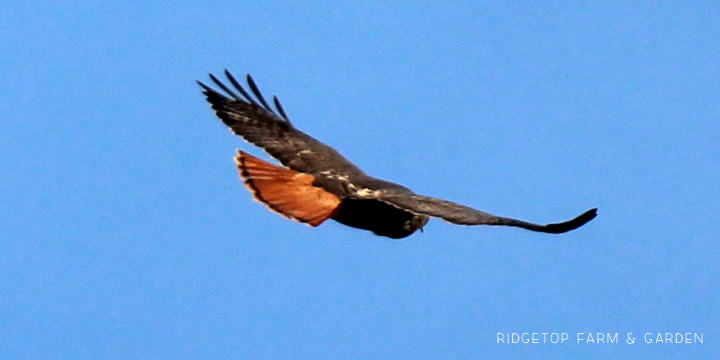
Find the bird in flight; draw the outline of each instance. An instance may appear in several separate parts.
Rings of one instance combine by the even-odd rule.
[[[226,69],[225,74],[234,90],[210,73],[210,78],[225,94],[198,81],[215,114],[232,132],[264,150],[284,166],[274,165],[240,150],[235,158],[238,172],[254,199],[280,215],[315,227],[330,219],[351,227],[368,230],[378,235],[396,239],[407,237],[425,226],[430,217],[437,217],[454,224],[465,225],[497,225],[518,227],[539,232],[558,234],[576,229],[596,217],[597,209],[591,209],[569,221],[543,225],[494,215],[452,202],[417,194],[403,186],[369,176],[334,149],[299,130],[292,124],[277,98],[273,97],[274,108],[265,100],[251,76],[247,74],[247,83],[251,92],[247,91]]]

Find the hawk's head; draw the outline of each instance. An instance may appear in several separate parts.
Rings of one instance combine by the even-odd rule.
[[[422,232],[423,228],[429,220],[429,217],[425,215],[415,215],[407,221],[402,227],[407,231],[409,235],[413,233],[417,230],[419,230]]]

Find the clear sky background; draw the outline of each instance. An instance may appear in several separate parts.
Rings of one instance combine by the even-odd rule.
[[[585,3],[555,1],[532,3],[442,1],[417,3],[376,1],[308,2],[180,1],[104,2],[8,1],[0,14],[0,359],[191,359],[408,358],[702,359],[720,353],[720,221],[720,6],[711,2],[657,1]],[[262,152],[233,135],[214,117],[195,82],[227,68],[240,76],[251,72],[266,96],[277,94],[296,126],[331,145],[372,175],[403,184],[420,193],[450,199],[494,213],[542,223],[566,220],[597,206],[598,219],[565,235],[540,234],[514,228],[462,227],[432,219],[423,232],[397,242],[329,222],[315,229],[284,219],[254,202],[237,177],[232,158],[237,147],[260,156]],[[497,344],[497,333],[568,333],[565,344]],[[644,333],[703,333],[704,344],[645,344]],[[618,344],[577,344],[576,333],[618,333]],[[633,333],[637,343],[626,345],[627,333]]]

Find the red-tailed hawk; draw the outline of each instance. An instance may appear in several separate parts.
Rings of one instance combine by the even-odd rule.
[[[239,150],[235,159],[240,176],[257,201],[283,216],[313,226],[318,226],[329,218],[348,226],[371,231],[378,235],[396,239],[408,236],[424,226],[430,217],[438,217],[449,222],[462,225],[495,225],[512,226],[545,233],[562,233],[576,229],[596,217],[596,209],[592,209],[567,222],[543,225],[497,216],[470,208],[453,202],[416,194],[406,187],[369,176],[335,150],[294,127],[277,98],[273,97],[274,109],[266,102],[249,74],[246,79],[252,94],[251,96],[226,69],[225,74],[235,90],[230,88],[210,73],[210,77],[225,95],[198,81],[216,115],[233,133],[262,148],[270,155],[281,162],[285,167],[274,165]]]

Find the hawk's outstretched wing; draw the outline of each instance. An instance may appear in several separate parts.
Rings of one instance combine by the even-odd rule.
[[[232,85],[240,94],[238,94],[211,74],[209,75],[213,82],[233,99],[198,81],[199,85],[204,89],[204,93],[216,115],[231,129],[233,133],[260,147],[283,164],[293,170],[306,173],[314,173],[325,171],[342,174],[362,174],[361,170],[356,167],[334,149],[311,137],[293,126],[277,98],[273,97],[274,109],[267,103],[250,75],[247,75],[247,81],[254,97],[247,92],[226,69],[225,74]]]
[[[569,221],[543,225],[510,218],[501,217],[487,213],[457,203],[426,196],[377,192],[370,197],[415,214],[438,217],[455,224],[464,225],[497,225],[518,227],[539,232],[559,234],[573,230],[596,218],[598,209],[594,208]]]

